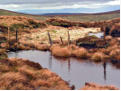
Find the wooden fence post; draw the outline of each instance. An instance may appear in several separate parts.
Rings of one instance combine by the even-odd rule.
[[[10,43],[9,45],[10,41],[10,30],[8,26],[8,50],[10,47]]]
[[[48,30],[48,36],[50,45],[52,46],[53,43],[49,32]]]
[[[18,30],[16,28],[16,42],[18,42]]]
[[[16,43],[15,50],[17,50],[18,44],[18,30],[16,28]]]
[[[60,35],[60,39],[63,46],[63,43],[64,45],[62,37]]]
[[[68,45],[70,45],[70,38],[69,29],[68,32]]]

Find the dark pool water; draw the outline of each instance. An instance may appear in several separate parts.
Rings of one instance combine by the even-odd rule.
[[[29,51],[10,52],[9,51],[8,56],[9,58],[14,57],[28,59],[34,62],[37,62],[41,64],[44,68],[48,68],[49,69],[53,72],[57,73],[61,78],[68,82],[69,82],[70,85],[75,85],[76,89],[78,89],[84,86],[85,82],[93,82],[98,83],[104,85],[114,85],[118,87],[120,87],[120,69],[118,69],[114,67],[109,63],[101,64],[97,64],[90,62],[87,60],[79,60],[72,58],[64,60],[57,59],[52,56],[51,56],[50,52],[45,52],[33,50],[29,50]]]

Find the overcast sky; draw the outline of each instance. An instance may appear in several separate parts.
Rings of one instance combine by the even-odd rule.
[[[91,13],[96,12],[103,12],[107,11],[116,10],[120,8],[120,0],[0,0],[0,9],[5,9],[14,11],[18,11],[30,13],[32,12],[35,13],[39,12],[40,13],[60,13],[58,12],[63,13],[61,12],[66,13],[66,12],[69,13],[85,13],[90,12],[88,13],[93,12]]]

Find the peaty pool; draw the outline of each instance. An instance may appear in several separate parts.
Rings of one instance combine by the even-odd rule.
[[[23,51],[13,52],[9,52],[8,55],[9,58],[13,57],[20,58],[28,59],[34,62],[36,62],[43,66],[45,68],[47,68],[59,75],[63,80],[67,81],[70,85],[74,85],[77,90],[85,85],[85,82],[93,82],[98,83],[102,85],[114,85],[118,87],[119,89],[120,85],[120,69],[118,69],[115,67],[110,63],[103,63],[97,64],[90,62],[87,60],[78,60],[73,58],[67,59],[57,59],[52,56],[51,56],[50,52],[45,52],[35,50],[31,50],[27,51]]]

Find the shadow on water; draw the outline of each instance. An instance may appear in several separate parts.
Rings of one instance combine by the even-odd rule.
[[[71,63],[70,62],[70,58],[68,58],[68,72],[70,72]]]
[[[49,61],[49,69],[53,68],[52,67],[52,54],[50,52]]]
[[[50,52],[45,52],[34,50],[28,50],[30,51],[26,51],[10,52],[8,53],[8,57],[11,58],[11,57],[22,58],[30,60],[34,62],[38,62],[40,64],[45,68],[47,68],[51,70],[51,71],[56,73],[64,80],[68,82],[73,89],[78,89],[84,86],[85,84],[85,82],[93,82],[98,83],[104,85],[114,85],[118,87],[120,87],[120,69],[115,67],[113,67],[111,63],[96,63],[98,64],[88,61],[90,60],[84,60],[71,58],[61,59],[53,57]]]
[[[106,81],[106,62],[103,63],[104,71],[104,78]]]

